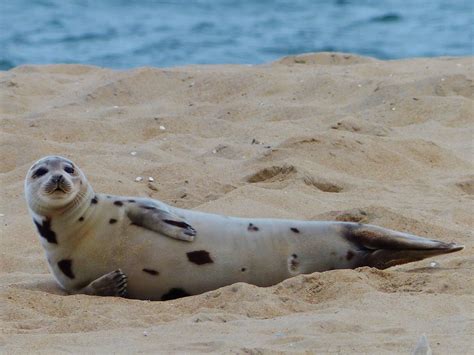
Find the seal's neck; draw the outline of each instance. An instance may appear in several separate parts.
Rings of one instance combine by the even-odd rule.
[[[81,216],[85,214],[86,210],[90,207],[90,203],[93,198],[95,194],[91,186],[88,183],[85,190],[78,193],[74,200],[62,208],[59,212],[59,217],[63,219],[70,220],[73,218]]]

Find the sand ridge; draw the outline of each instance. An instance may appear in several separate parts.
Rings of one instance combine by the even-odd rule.
[[[140,68],[122,71],[79,65],[22,66],[0,74],[0,110],[2,154],[0,158],[0,308],[0,348],[2,352],[119,352],[318,353],[409,353],[424,333],[434,353],[472,353],[473,313],[473,154],[473,58],[442,58],[383,61],[347,54],[321,53],[287,57],[273,63],[255,66],[221,65],[168,68]],[[380,271],[367,268],[301,275],[267,289],[239,283],[201,295],[168,302],[150,302],[82,296],[67,296],[54,283],[23,200],[23,178],[31,163],[46,154],[60,154],[78,162],[96,191],[125,195],[149,196],[180,207],[239,216],[360,221],[467,245],[462,252]],[[135,183],[137,175],[146,179]]]

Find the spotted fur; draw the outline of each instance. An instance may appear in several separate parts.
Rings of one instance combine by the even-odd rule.
[[[259,231],[259,228],[252,223],[249,223],[248,228],[247,227],[248,231]]]
[[[60,260],[57,264],[62,273],[66,276],[71,279],[73,279],[76,277],[75,276],[72,269],[72,260],[68,259],[62,259],[64,260]]]
[[[56,236],[56,234],[51,228],[51,220],[49,219],[45,219],[41,225],[37,220],[33,220],[35,224],[40,235],[48,241],[49,243],[58,244]]]
[[[171,300],[188,296],[190,296],[191,295],[184,290],[185,289],[179,288],[172,288],[165,294],[161,297],[161,300],[164,301]]]
[[[189,261],[198,265],[202,265],[214,262],[211,257],[209,252],[204,250],[197,250],[199,251],[188,252],[187,255]]]
[[[156,276],[159,275],[159,272],[155,270],[146,268],[143,268],[142,271],[151,275],[152,275]]]
[[[296,271],[298,269],[299,263],[298,257],[297,254],[292,254],[289,259],[289,267],[291,271]]]

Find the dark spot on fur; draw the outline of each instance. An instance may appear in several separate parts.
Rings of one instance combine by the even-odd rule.
[[[81,222],[84,221],[84,217],[81,217],[77,220]]]
[[[354,257],[354,253],[350,250],[349,249],[346,255],[346,258],[348,261],[352,259]]]
[[[291,270],[295,271],[298,267],[299,265],[299,261],[297,260],[298,256],[296,254],[292,254],[291,257],[290,262],[290,266]]]
[[[93,199],[92,197],[91,204],[97,204],[98,202],[98,200],[96,196],[95,195]]]
[[[259,231],[259,228],[251,223],[249,223],[248,227],[248,231]]]
[[[123,202],[119,201],[114,201],[114,203],[113,204],[117,206],[123,206]]]
[[[197,250],[199,251],[188,252],[187,255],[189,261],[198,265],[201,265],[209,263],[213,263],[213,261],[208,252],[204,250]]]
[[[45,219],[42,224],[41,224],[35,220],[34,221],[35,224],[40,235],[44,238],[50,243],[58,244],[57,241],[56,237],[56,233],[51,229],[51,220],[49,219]]]
[[[293,228],[290,228],[291,231],[295,233],[300,233],[300,232],[297,228],[291,227]]]
[[[136,201],[132,199],[129,199],[128,202],[133,203],[137,202]]]
[[[164,301],[171,300],[188,296],[191,296],[186,291],[180,288],[172,288],[165,294],[161,297],[161,300]]]
[[[106,198],[110,199],[112,197],[110,195],[106,195]]]
[[[60,261],[57,264],[59,268],[63,273],[63,274],[67,276],[68,278],[73,279],[75,278],[75,276],[72,270],[72,260],[68,259],[64,259]]]
[[[159,272],[155,270],[151,269],[150,269],[145,268],[141,270],[151,275],[155,275],[153,276],[159,275]]]
[[[241,267],[241,272],[245,272],[247,270],[244,266],[242,269]]]
[[[113,218],[108,221],[110,222],[108,223],[113,224],[117,222],[117,219],[113,219]]]

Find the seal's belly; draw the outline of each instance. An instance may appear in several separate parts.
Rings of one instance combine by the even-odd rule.
[[[246,282],[264,286],[276,283],[290,276],[287,269],[286,258],[282,257],[286,248],[282,247],[272,251],[267,248],[266,253],[262,254],[260,245],[264,240],[257,242],[251,238],[247,240],[243,239],[244,235],[234,236],[224,232],[219,234],[197,227],[198,237],[191,243],[176,240],[131,226],[128,234],[130,238],[136,238],[134,243],[127,249],[127,257],[121,258],[124,262],[120,267],[128,276],[128,291],[131,297],[158,299],[173,289],[178,289],[188,294],[197,294],[237,282]]]
[[[85,252],[78,252],[77,267],[93,279],[116,269],[121,269],[128,277],[128,293],[130,297],[155,300],[174,292],[182,295],[197,294],[237,282],[246,282],[261,286],[272,285],[297,274],[329,269],[333,267],[345,267],[331,254],[341,250],[329,230],[325,233],[321,223],[316,224],[311,222],[262,219],[241,219],[197,213],[190,213],[185,216],[197,231],[196,239],[192,242],[180,241],[125,222],[118,229],[123,234],[109,237],[107,241],[102,240],[98,243],[91,238]],[[100,265],[90,263],[88,260],[101,260]],[[99,250],[94,246],[101,245],[104,250]]]

